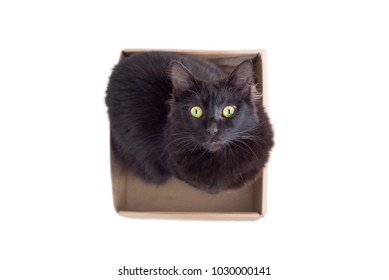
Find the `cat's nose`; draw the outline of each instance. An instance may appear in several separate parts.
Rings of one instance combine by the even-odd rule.
[[[212,123],[207,127],[206,131],[208,135],[209,133],[209,135],[214,136],[216,133],[217,135],[218,129],[218,128],[216,123]]]

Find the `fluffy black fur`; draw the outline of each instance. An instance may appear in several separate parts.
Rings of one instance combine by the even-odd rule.
[[[273,133],[271,125],[262,105],[260,97],[254,85],[252,61],[248,60],[239,65],[229,76],[214,64],[193,56],[171,53],[150,52],[134,54],[124,59],[114,68],[108,85],[106,99],[111,127],[111,141],[114,152],[137,176],[150,183],[163,184],[172,174],[194,187],[211,192],[217,192],[228,189],[237,188],[254,179],[267,162],[273,143]],[[226,105],[234,106],[237,112],[230,118],[223,117],[221,112]],[[202,118],[194,118],[190,113],[191,106],[200,106],[204,112]]]

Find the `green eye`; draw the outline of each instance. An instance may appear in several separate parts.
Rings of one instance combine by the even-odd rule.
[[[203,116],[203,112],[201,108],[198,106],[194,106],[190,108],[190,113],[193,117],[197,118],[201,118]]]
[[[236,111],[235,107],[231,106],[228,106],[224,107],[224,108],[222,112],[223,117],[228,118],[232,116],[235,112]]]

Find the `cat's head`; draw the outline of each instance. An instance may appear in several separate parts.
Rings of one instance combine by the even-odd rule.
[[[251,137],[250,132],[258,128],[260,120],[258,118],[256,102],[258,102],[259,96],[254,84],[253,64],[250,60],[246,60],[236,67],[232,73],[227,77],[221,80],[207,82],[196,79],[192,73],[183,65],[177,62],[172,63],[170,69],[170,74],[173,87],[173,96],[169,118],[169,122],[172,139],[183,146],[186,144],[186,149],[190,149],[199,146],[209,151],[214,152],[218,151],[233,141],[239,141],[245,137]]]

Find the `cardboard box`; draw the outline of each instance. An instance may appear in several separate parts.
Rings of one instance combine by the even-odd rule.
[[[230,190],[215,194],[210,194],[192,187],[175,178],[170,179],[166,184],[159,186],[145,183],[135,176],[117,159],[111,149],[111,170],[114,204],[115,210],[122,216],[132,218],[159,218],[182,219],[221,220],[254,220],[266,215],[266,167],[255,181],[237,190]],[[256,75],[256,80],[262,93],[265,107],[267,106],[267,96],[265,71],[266,59],[264,50],[234,51],[223,51],[157,50],[161,51],[173,51],[198,55],[214,62],[227,72],[231,72],[239,63],[248,58],[253,59]],[[147,52],[156,50],[132,49],[124,49],[122,53],[120,59],[127,57],[136,52]]]

